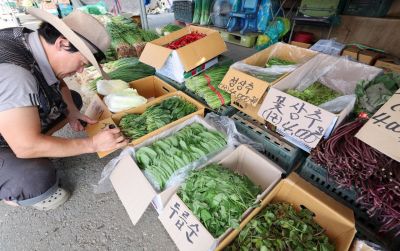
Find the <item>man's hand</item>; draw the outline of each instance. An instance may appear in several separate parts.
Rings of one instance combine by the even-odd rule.
[[[74,131],[83,131],[85,125],[82,124],[81,121],[91,124],[93,124],[97,123],[97,121],[92,119],[76,110],[77,111],[70,112],[68,116],[67,117],[69,123],[71,127]]]
[[[126,139],[124,137],[121,133],[119,128],[115,128],[111,129],[110,128],[106,128],[93,136],[92,141],[93,147],[95,152],[104,151],[108,151],[120,148],[127,146],[129,141]]]

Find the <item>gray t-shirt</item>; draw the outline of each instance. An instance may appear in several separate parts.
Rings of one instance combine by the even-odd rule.
[[[0,64],[0,112],[11,109],[20,107],[39,106],[38,95],[38,86],[34,77],[29,71],[22,67],[12,64]]]

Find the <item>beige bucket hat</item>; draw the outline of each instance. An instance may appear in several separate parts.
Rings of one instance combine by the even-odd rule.
[[[37,18],[52,25],[54,27],[70,42],[74,45],[83,56],[100,72],[104,79],[109,79],[108,75],[103,70],[97,61],[93,54],[100,51],[104,53],[110,45],[111,39],[107,32],[101,23],[93,17],[76,9],[66,17],[61,19],[46,11],[36,8],[28,8],[28,13]]]

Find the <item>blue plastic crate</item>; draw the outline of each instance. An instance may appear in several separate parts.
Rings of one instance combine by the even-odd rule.
[[[263,154],[267,157],[272,160],[285,170],[288,175],[292,171],[297,167],[301,165],[305,158],[305,153],[299,148],[291,144],[285,140],[275,133],[267,129],[261,124],[255,120],[251,118],[242,112],[239,112],[231,117],[235,122],[237,128],[239,132],[247,136],[254,141],[262,144],[264,148]]]
[[[349,189],[339,188],[337,183],[332,180],[328,179],[328,174],[326,168],[317,164],[309,157],[308,157],[304,163],[296,172],[303,178],[330,196],[353,210],[356,222],[357,235],[360,239],[364,239],[378,243],[389,250],[400,250],[400,237],[393,238],[393,233],[381,234],[379,232],[379,222],[375,219],[367,214],[367,209],[358,203],[356,201],[356,191],[353,189]]]

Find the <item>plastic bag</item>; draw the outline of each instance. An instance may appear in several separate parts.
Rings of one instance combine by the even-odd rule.
[[[181,183],[189,172],[194,169],[209,161],[215,161],[215,158],[221,158],[227,155],[231,152],[238,146],[241,144],[247,144],[257,150],[262,150],[262,145],[254,142],[250,139],[237,131],[234,121],[227,117],[217,115],[213,113],[208,113],[205,119],[199,116],[194,116],[184,122],[157,135],[134,147],[128,147],[122,151],[120,155],[112,160],[105,166],[98,184],[94,186],[94,193],[104,193],[112,190],[112,185],[109,178],[118,163],[124,156],[129,155],[135,159],[135,150],[151,144],[156,141],[171,135],[177,132],[186,126],[196,122],[203,124],[205,127],[223,132],[227,137],[227,145],[225,149],[217,153],[213,153],[194,162],[193,162],[186,166],[179,169],[168,181],[165,189],[174,185]],[[155,184],[152,184],[156,190]],[[144,173],[147,178],[146,172]]]
[[[123,90],[129,88],[129,84],[127,82],[120,80],[100,80],[96,82],[97,90],[98,93],[105,96],[110,94],[118,92]]]
[[[336,41],[335,39],[325,40],[327,39],[322,39],[320,40],[312,46],[309,48],[312,50],[320,52],[326,54],[330,55],[339,56],[341,52],[345,47],[345,45]]]
[[[136,89],[128,88],[122,90],[108,95],[104,97],[103,101],[107,106],[110,111],[114,113],[120,112],[126,110],[137,107],[146,103],[147,99],[144,97],[139,95]]]
[[[105,15],[107,12],[106,5],[104,1],[100,1],[95,4],[91,4],[80,7],[78,9],[85,13],[95,15]]]

